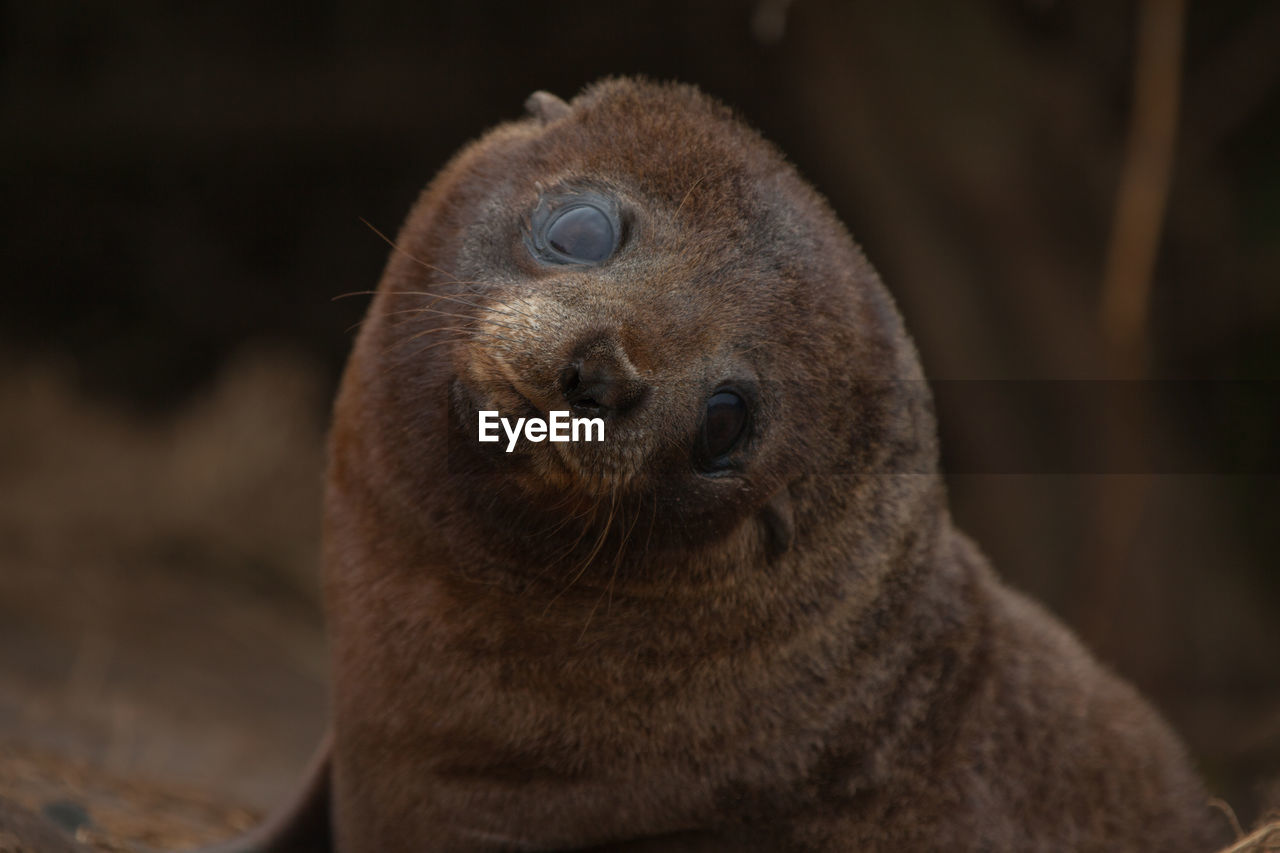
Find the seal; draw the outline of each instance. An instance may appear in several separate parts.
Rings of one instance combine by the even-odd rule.
[[[1205,796],[1176,737],[1132,688],[1105,670],[1047,612],[1000,584],[975,546],[952,526],[939,473],[935,421],[916,351],[884,286],[828,205],[778,152],[719,103],[690,87],[616,78],[591,86],[571,102],[535,93],[525,119],[501,125],[456,155],[424,192],[404,225],[351,355],[335,407],[326,490],[324,590],[333,661],[333,739],[302,802],[247,849],[333,849],[341,853],[530,850],[1210,850],[1216,839]],[[546,420],[555,411],[604,421],[604,441],[482,443],[476,431],[481,412]]]

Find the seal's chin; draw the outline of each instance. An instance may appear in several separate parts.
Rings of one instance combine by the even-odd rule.
[[[614,500],[638,486],[646,457],[643,441],[632,431],[610,431],[607,423],[603,437],[595,441],[531,442],[521,439],[511,454],[513,470],[518,468],[517,477],[531,497],[549,496],[566,497],[576,495],[590,503]]]

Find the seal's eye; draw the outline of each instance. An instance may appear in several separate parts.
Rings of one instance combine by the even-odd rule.
[[[624,239],[624,217],[617,200],[611,196],[593,189],[579,189],[540,198],[531,215],[525,234],[525,245],[534,257],[544,263],[555,265],[593,265],[602,263],[612,257]]]
[[[599,263],[608,258],[613,252],[616,242],[613,226],[608,216],[601,209],[589,204],[582,204],[566,208],[547,224],[546,241],[550,248],[567,260],[582,263]]]
[[[701,435],[703,456],[711,467],[716,467],[723,462],[722,458],[735,447],[745,432],[747,423],[748,409],[747,404],[739,394],[730,390],[720,390],[713,394],[707,401]]]

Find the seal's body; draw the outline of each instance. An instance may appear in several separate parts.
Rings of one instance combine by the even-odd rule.
[[[1053,618],[999,584],[973,546],[951,526],[937,469],[936,433],[916,354],[885,289],[826,204],[768,144],[696,89],[619,80],[593,86],[569,105],[543,93],[530,99],[531,118],[499,127],[460,153],[426,190],[406,222],[349,363],[335,410],[326,501],[325,595],[334,659],[334,724],[330,779],[332,847],[341,853],[530,850],[1209,850],[1213,844],[1205,798],[1176,739],[1133,690],[1101,668]],[[543,417],[555,409],[604,420],[603,443],[478,442],[478,413]]]

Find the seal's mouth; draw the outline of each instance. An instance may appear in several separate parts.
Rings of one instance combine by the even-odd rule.
[[[464,377],[455,377],[452,407],[465,441],[521,484],[530,495],[563,494],[575,493],[593,498],[612,494],[630,485],[643,461],[645,450],[629,430],[617,432],[617,424],[610,422],[589,440],[530,440],[524,431],[514,443],[506,429],[519,429],[521,422],[535,420],[550,423],[552,414],[533,402],[533,393],[521,383],[503,380],[480,382]],[[482,441],[479,437],[483,412],[488,438]],[[590,420],[590,416],[572,415],[573,419]]]
[[[467,399],[475,412],[482,410],[497,410],[503,417],[545,418],[547,413],[533,401],[539,396],[524,383],[513,368],[502,359],[488,355],[472,363],[455,381],[465,390]]]
[[[545,419],[547,413],[533,403],[528,394],[517,385],[513,383],[507,383],[501,390],[500,398],[515,401],[516,405],[510,407],[512,414],[519,417],[533,417]],[[499,410],[502,411],[502,407],[499,403]]]
[[[453,382],[456,400],[461,406],[455,406],[457,414],[471,436],[475,439],[479,414],[484,411],[497,411],[502,418],[543,419],[547,416],[519,387],[507,382],[477,383],[458,377]]]

